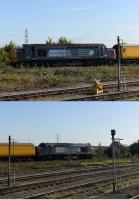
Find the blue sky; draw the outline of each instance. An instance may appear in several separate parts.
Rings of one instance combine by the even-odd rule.
[[[24,43],[24,31],[27,27],[29,31],[29,43],[44,43],[49,35],[54,38],[54,40],[61,36],[65,36],[72,39],[74,42],[78,42],[82,43],[86,42],[91,43],[98,43],[96,42],[104,43],[109,46],[112,46],[116,41],[116,36],[120,35],[124,42],[131,43],[139,43],[139,26],[138,24],[139,14],[138,10],[139,6],[139,1],[137,0],[80,0],[28,0],[11,0],[13,1],[5,0],[0,0],[0,4],[1,10],[0,15],[1,23],[0,40],[0,45],[2,45],[6,42],[12,40],[19,44]]]
[[[59,142],[80,142],[84,143],[89,142],[93,145],[98,145],[99,141],[103,145],[109,145],[111,142],[110,129],[117,129],[117,138],[125,139],[121,142],[124,144],[130,144],[139,139],[139,125],[138,121],[139,117],[139,103],[130,102],[124,103],[126,102],[106,102],[102,103],[96,102],[91,103],[87,102],[79,103],[64,103],[54,102],[56,103],[48,102],[36,102],[32,103],[0,103],[0,142],[8,142],[8,135],[11,135],[14,140],[20,142],[31,142],[35,144],[39,144],[41,142],[56,142],[56,135],[59,134]]]

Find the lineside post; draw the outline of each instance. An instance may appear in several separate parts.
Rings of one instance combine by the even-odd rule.
[[[8,160],[8,186],[10,186],[11,170],[10,168],[11,166],[10,167],[11,164],[11,136],[9,136],[9,147]]]
[[[113,194],[116,190],[116,172],[115,159],[115,140],[114,136],[116,135],[116,131],[115,130],[111,130],[112,142],[112,150],[113,164]]]
[[[117,39],[118,45],[118,91],[120,91],[121,87],[120,89],[121,83],[121,53],[120,42],[120,38],[118,35]]]

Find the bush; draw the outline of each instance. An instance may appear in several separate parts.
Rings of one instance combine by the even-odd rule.
[[[4,66],[9,62],[8,55],[5,50],[1,48],[0,51],[0,63],[1,67],[3,64]]]

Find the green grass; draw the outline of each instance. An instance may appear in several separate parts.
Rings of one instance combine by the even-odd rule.
[[[60,169],[64,167],[72,168],[75,167],[79,167],[84,166],[82,167],[95,166],[103,166],[112,165],[112,159],[106,159],[98,162],[97,160],[93,158],[94,159],[84,160],[73,160],[61,161],[59,160],[51,161],[32,162],[34,161],[27,162],[19,162],[11,163],[11,170],[15,172],[17,173],[15,174],[22,173],[30,173],[33,171],[46,171],[50,169]],[[6,176],[8,172],[8,161],[0,161],[0,174]],[[117,163],[123,164],[127,164],[132,163],[132,160],[130,159],[119,159],[121,160],[117,160]]]
[[[33,89],[42,88],[47,88],[55,86],[64,86],[68,85],[82,82],[87,83],[91,83],[96,79],[105,81],[108,80],[116,80],[117,78],[117,66],[113,66],[93,67],[66,67],[46,68],[42,67],[28,68],[18,69],[6,66],[0,66],[0,91],[16,91]],[[131,67],[126,67],[122,68],[122,70],[126,78],[139,78],[139,67],[137,66],[129,66]]]

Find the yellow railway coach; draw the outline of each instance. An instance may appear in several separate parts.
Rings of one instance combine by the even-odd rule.
[[[135,45],[123,44],[120,49],[121,49],[121,63],[124,64],[128,64],[126,65],[131,64],[139,64],[139,45]],[[117,62],[118,60],[118,45],[114,45],[113,47],[115,50],[117,56],[116,57]]]
[[[35,148],[34,144],[28,143],[11,143],[10,152],[11,156],[16,157],[34,157],[35,155]],[[8,157],[9,153],[9,144],[7,143],[0,143],[0,158],[3,158]]]
[[[122,58],[126,60],[139,60],[139,45],[124,45],[122,49]]]

